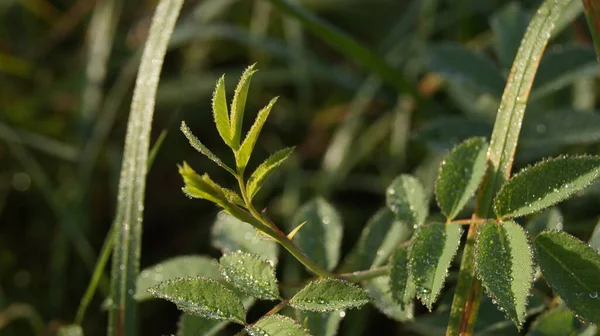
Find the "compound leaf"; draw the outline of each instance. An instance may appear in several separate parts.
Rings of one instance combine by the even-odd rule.
[[[321,279],[311,282],[301,290],[289,301],[289,305],[297,309],[318,312],[328,312],[359,307],[369,302],[369,298],[363,289],[347,281],[336,279],[328,278],[326,279]]]
[[[258,299],[269,300],[275,300],[280,299],[279,291],[274,267],[268,262],[255,255],[248,253],[239,251],[224,255],[220,259],[221,272],[226,280],[239,290],[249,295]]]
[[[570,197],[577,192],[583,189],[600,177],[600,157],[590,156],[578,156],[574,157],[563,156],[556,158],[542,161],[532,167],[524,169],[509,180],[499,191],[494,202],[496,215],[500,218],[513,218],[531,214],[558,203]]]
[[[228,321],[240,324],[245,324],[245,309],[240,299],[234,292],[227,288],[222,284],[214,280],[201,277],[195,278],[182,278],[169,280],[151,288],[149,290],[154,296],[168,300],[176,304],[179,309],[187,313],[215,320],[221,320]]]
[[[581,318],[593,323],[600,323],[600,280],[600,253],[596,250],[582,242],[578,239],[564,232],[548,231],[538,235],[534,241],[537,259],[545,279],[553,289],[565,302],[572,311]]]
[[[477,273],[489,295],[497,305],[519,328],[525,320],[529,293],[533,282],[534,267],[532,254],[526,233],[520,225],[512,221],[507,221],[500,224],[489,222],[480,227],[476,240],[476,250],[475,259],[477,267]]]
[[[435,188],[436,199],[441,210],[449,220],[454,219],[467,203],[479,186],[485,174],[487,166],[487,144],[484,138],[472,138],[462,143],[454,148],[442,162],[436,183]]]

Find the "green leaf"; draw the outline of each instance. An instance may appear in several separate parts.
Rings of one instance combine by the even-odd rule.
[[[264,317],[252,325],[247,326],[246,330],[250,336],[278,336],[282,335],[291,336],[310,336],[310,334],[299,324],[291,318],[283,315],[276,314]]]
[[[541,61],[532,90],[531,99],[538,99],[553,93],[562,88],[585,76],[589,77],[594,76],[598,73],[598,66],[595,53],[593,47],[574,44],[565,46],[558,46],[547,51]]]
[[[494,14],[491,19],[491,26],[493,34],[494,46],[495,51],[504,67],[509,68],[514,59],[529,22],[529,16],[522,8],[518,2],[512,2],[499,11]]]
[[[149,290],[154,296],[167,300],[176,304],[178,308],[186,313],[203,317],[210,319],[228,321],[240,324],[245,324],[245,309],[240,299],[234,292],[227,288],[222,284],[214,280],[201,277],[195,278],[182,278],[169,280],[151,288]]]
[[[228,146],[232,147],[232,142],[230,125],[229,114],[227,106],[226,94],[225,85],[225,77],[223,74],[219,79],[215,88],[212,99],[212,105],[214,120],[218,131],[221,137]]]
[[[69,326],[62,327],[58,330],[57,335],[58,336],[82,336],[84,335],[83,330],[79,325],[67,325]]]
[[[207,157],[221,167],[235,176],[235,172],[213,153],[203,144],[200,141],[196,136],[194,136],[190,129],[183,120],[180,129],[185,136],[188,140],[191,146],[199,152]]]
[[[600,142],[600,130],[597,126],[600,122],[600,115],[595,111],[557,110],[534,114],[525,117],[523,124],[522,135],[518,144],[524,148],[532,148],[536,149],[541,147],[592,144]]]
[[[436,199],[441,210],[450,221],[455,218],[471,198],[479,186],[486,172],[487,166],[487,144],[484,138],[471,138],[454,148],[442,162],[435,188]]]
[[[372,299],[371,303],[380,311],[387,316],[392,319],[399,322],[405,322],[414,319],[414,304],[411,302],[403,307],[397,303],[392,299],[390,285],[390,279],[387,275],[382,277],[378,277],[367,282],[365,289]]]
[[[389,208],[385,207],[380,209],[371,217],[362,231],[358,241],[348,257],[344,269],[346,271],[363,270],[382,265],[388,260],[390,255],[399,243],[407,240],[411,236],[413,229],[404,223],[396,219],[395,215]]]
[[[185,161],[182,166],[178,166],[179,172],[184,181],[183,192],[190,197],[205,199],[224,207],[227,202],[223,193],[222,188],[215,183],[205,174],[201,176],[196,173]]]
[[[165,281],[177,278],[200,276],[220,280],[221,276],[217,260],[208,257],[197,255],[179,256],[164,261],[145,269],[141,272],[137,279],[135,296],[136,300],[141,301],[153,298],[148,289]]]
[[[428,214],[428,200],[421,184],[417,179],[412,176],[403,174],[396,178],[387,189],[386,196],[386,202],[388,207],[395,213],[398,218],[414,228],[418,227],[419,225],[423,224]]]
[[[591,247],[599,251],[600,251],[600,221],[598,221],[591,235],[588,243],[590,247]]]
[[[258,115],[254,123],[249,131],[240,147],[236,152],[236,164],[239,171],[243,172],[246,167],[262,128],[272,109],[278,98],[273,98],[266,107],[259,111]]]
[[[560,307],[555,308],[540,315],[533,323],[527,335],[530,336],[554,336],[575,335],[576,330],[574,322],[575,322],[572,312],[565,307],[558,306]]]
[[[321,198],[316,198],[303,205],[298,211],[294,217],[292,223],[294,228],[304,222],[307,222],[300,231],[295,235],[294,240],[297,244],[309,257],[328,270],[333,270],[339,261],[343,227],[341,218],[337,211],[325,200]]]
[[[361,288],[349,282],[342,280],[329,278],[313,281],[308,284],[301,290],[289,301],[289,305],[297,309],[318,312],[330,312],[338,310],[342,310],[359,307],[369,302],[369,297]]]
[[[239,290],[255,298],[265,300],[276,300],[280,298],[275,270],[271,264],[257,256],[249,253],[239,251],[224,255],[220,259],[220,264],[222,273],[225,279]]]
[[[254,70],[254,63],[244,71],[236,87],[231,107],[231,125],[230,129],[231,129],[232,148],[237,151],[240,145],[242,127],[246,102],[249,87],[252,76],[257,70]]]
[[[291,147],[279,151],[273,154],[254,171],[248,180],[246,188],[250,200],[252,200],[257,192],[259,191],[266,180],[273,172],[276,168],[280,166],[284,162],[285,162],[290,155],[294,151],[295,147]]]
[[[441,223],[433,223],[419,227],[412,240],[409,251],[409,272],[414,281],[417,297],[431,310],[444,285],[448,270],[460,244],[460,239],[463,231],[461,225],[448,225]]]
[[[481,226],[476,237],[476,249],[475,260],[477,267],[477,273],[489,295],[514,323],[520,328],[525,320],[528,297],[533,283],[534,265],[531,251],[526,233],[520,225],[512,221],[507,221],[500,224],[489,222]]]
[[[502,94],[505,81],[499,70],[491,60],[482,54],[474,52],[457,43],[439,43],[428,47],[426,51],[427,62],[432,71],[436,72],[449,81],[481,90],[498,97]]]
[[[257,231],[253,226],[240,220],[225,212],[220,212],[217,217],[212,229],[211,236],[211,240],[214,246],[222,251],[223,254],[238,251],[242,251],[257,255],[267,260],[273,265],[277,265],[279,245],[274,241],[262,239],[262,234]]]
[[[177,336],[213,336],[217,335],[220,331],[228,325],[227,321],[212,320],[204,317],[192,315],[186,313],[182,313],[178,323]]]
[[[553,289],[565,302],[572,311],[581,318],[592,323],[600,323],[600,280],[600,253],[567,233],[550,231],[544,232],[537,236],[534,242],[537,259],[545,279]]]
[[[242,207],[245,207],[245,203],[241,197],[238,193],[230,189],[224,188],[220,188],[223,193],[225,198],[229,203],[238,205]]]
[[[450,150],[461,142],[472,137],[480,137],[489,136],[493,128],[486,122],[468,117],[464,116],[441,116],[432,119],[417,131],[415,138],[426,143],[437,151],[443,151]]]
[[[532,237],[537,235],[543,231],[548,230],[562,230],[563,226],[564,219],[560,210],[556,207],[552,207],[536,215],[527,222],[525,226],[526,230]]]
[[[339,325],[346,314],[344,311],[324,312],[316,312],[296,310],[296,315],[301,324],[310,331],[311,335],[316,336],[336,336],[338,333]]]
[[[501,189],[495,199],[495,212],[499,218],[513,218],[531,214],[558,203],[568,198],[589,185],[600,177],[600,157],[588,156],[581,156],[573,157],[564,156],[540,162],[534,166],[524,169],[509,180]]]
[[[415,295],[415,286],[409,271],[409,256],[408,247],[400,247],[395,251],[390,260],[390,287],[392,299],[403,307],[411,303]]]

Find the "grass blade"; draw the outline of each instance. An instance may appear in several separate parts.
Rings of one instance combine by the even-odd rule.
[[[142,57],[133,97],[126,138],[121,174],[116,219],[116,235],[113,257],[111,292],[111,305],[109,312],[108,334],[135,335],[135,324],[136,306],[134,297],[135,284],[139,270],[139,260],[141,248],[142,219],[150,133],[157,87],[167,45],[184,0],[161,0],[154,15]]]
[[[476,215],[482,218],[488,218],[493,215],[493,197],[506,181],[510,175],[515,151],[528,98],[541,57],[555,25],[563,12],[567,8],[571,1],[563,1],[545,0],[532,19],[519,48],[508,79],[498,112],[491,139],[488,154],[488,170],[486,182],[480,190],[477,205]],[[482,292],[481,283],[475,278],[475,266],[474,262],[476,225],[472,224],[469,230],[462,260],[458,283],[452,305],[447,335],[471,334],[474,328]]]

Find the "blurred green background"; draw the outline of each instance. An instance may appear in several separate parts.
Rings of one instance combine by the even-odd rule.
[[[210,243],[210,229],[218,210],[209,203],[185,198],[176,165],[186,159],[198,172],[208,172],[215,181],[234,189],[235,183],[215,165],[192,150],[178,129],[182,119],[217,156],[232,159],[215,130],[210,109],[211,94],[218,77],[225,73],[230,96],[240,74],[249,64],[258,63],[249,95],[246,116],[246,128],[260,108],[275,96],[281,96],[258,142],[250,166],[255,166],[283,146],[298,146],[294,156],[260,193],[257,200],[279,224],[288,222],[300,205],[315,195],[323,195],[339,209],[345,222],[343,251],[350,251],[367,219],[384,203],[384,189],[395,176],[406,171],[415,174],[431,192],[440,159],[455,143],[474,135],[489,136],[507,74],[528,22],[540,1],[458,0],[302,0],[294,1],[380,56],[397,71],[389,76],[408,82],[408,90],[401,90],[354,60],[353,52],[338,49],[266,0],[187,0],[178,22],[162,72],[153,127],[153,141],[164,138],[148,176],[141,267],[181,254],[221,255]],[[72,321],[114,213],[123,143],[133,83],[155,1],[69,0],[5,0],[0,3],[0,335],[53,334],[58,327]],[[598,66],[579,0],[574,1],[558,26],[540,66],[522,132],[515,169],[549,156],[565,153],[600,153],[600,117],[596,111]],[[587,241],[596,223],[600,204],[600,188],[595,186],[557,209],[565,230]],[[400,326],[368,307],[369,319],[360,323],[342,322],[341,334],[360,335],[369,328],[392,334],[438,334],[433,321]],[[141,304],[141,335],[173,334],[178,314],[174,306],[164,301]],[[100,306],[108,285],[105,281],[88,312],[84,326],[88,336],[105,334],[106,314]],[[258,316],[266,308],[259,305],[251,312]]]

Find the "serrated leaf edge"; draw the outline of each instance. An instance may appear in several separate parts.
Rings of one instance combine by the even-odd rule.
[[[264,296],[259,297],[244,288],[238,287],[234,285],[234,283],[229,280],[229,275],[227,274],[225,269],[228,268],[221,263],[222,259],[227,256],[242,255],[256,260],[267,265],[267,269],[269,269],[271,277],[277,281],[275,269],[271,263],[271,262],[265,259],[258,255],[239,250],[234,252],[225,253],[219,260],[219,268],[225,280],[241,291],[250,296],[254,297],[258,299],[269,300],[280,300],[281,298],[280,293],[268,293],[273,295],[268,297]],[[277,286],[277,283],[274,284]],[[261,286],[257,284],[259,287]]]

